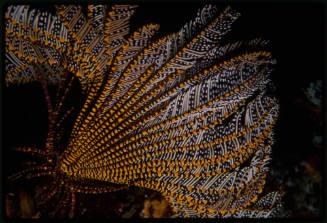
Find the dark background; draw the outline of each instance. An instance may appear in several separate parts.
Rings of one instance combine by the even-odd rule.
[[[314,168],[324,177],[323,169],[324,148],[316,149],[312,143],[313,133],[316,125],[309,110],[298,103],[299,99],[305,100],[304,91],[314,80],[323,80],[323,87],[325,83],[324,79],[325,43],[325,17],[324,5],[320,3],[239,3],[230,5],[241,13],[241,17],[232,25],[232,31],[225,37],[229,40],[246,40],[259,37],[271,41],[269,45],[270,49],[277,61],[272,77],[277,89],[276,94],[280,101],[280,117],[275,129],[276,135],[276,143],[273,149],[273,165],[280,173],[280,179],[301,177],[293,174],[292,170],[301,163],[314,155]],[[38,83],[32,83],[19,86],[6,87],[2,82],[3,92],[2,104],[3,112],[3,148],[4,154],[3,159],[4,163],[3,170],[11,173],[15,168],[12,164],[20,157],[15,153],[9,152],[12,146],[27,146],[44,147],[47,130],[47,110],[42,89]],[[178,31],[186,22],[195,17],[197,10],[202,5],[193,3],[145,3],[140,5],[131,21],[132,31],[141,26],[150,23],[160,23],[159,35],[162,36],[166,34]],[[323,208],[322,200],[323,192],[321,188],[323,182],[320,182],[320,189],[316,190],[311,196],[316,196],[319,201],[317,205],[320,211],[314,213],[298,210],[294,198],[297,193],[302,193],[297,184],[298,190],[287,191],[289,187],[285,186],[286,194],[286,207],[293,212],[292,217],[321,217]],[[73,99],[82,100],[81,94],[76,94]],[[314,113],[319,120],[323,118],[318,115],[324,114],[321,109],[321,113]],[[47,5],[38,5],[39,8],[51,8]],[[228,4],[221,4],[218,8],[222,9]],[[288,170],[290,176],[285,176]]]

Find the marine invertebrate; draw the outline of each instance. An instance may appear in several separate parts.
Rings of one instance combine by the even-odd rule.
[[[256,201],[263,191],[270,158],[272,142],[272,129],[278,115],[278,102],[269,92],[269,75],[274,61],[270,52],[263,50],[268,42],[257,39],[246,42],[223,43],[222,40],[240,14],[228,7],[218,14],[216,7],[208,5],[200,9],[195,19],[186,24],[179,32],[160,38],[154,37],[160,26],[153,24],[144,26],[126,38],[129,31],[129,20],[137,7],[129,5],[115,5],[110,8],[102,5],[89,5],[86,16],[79,5],[57,6],[57,15],[38,11],[22,6],[9,6],[6,15],[6,80],[8,84],[18,82],[41,81],[48,103],[50,128],[45,150],[26,148],[20,150],[36,153],[47,158],[46,164],[25,170],[33,173],[37,176],[46,175],[53,177],[53,183],[46,197],[49,199],[63,190],[63,205],[71,207],[70,214],[74,212],[75,193],[104,193],[132,185],[160,191],[172,207],[177,216],[226,217],[264,217],[276,215],[280,209],[280,196],[278,192],[272,192]],[[52,82],[60,81],[63,87],[70,72],[79,81],[87,98],[75,121],[67,147],[58,154],[55,142],[54,128],[58,125],[58,115],[69,87],[53,109],[45,80]]]

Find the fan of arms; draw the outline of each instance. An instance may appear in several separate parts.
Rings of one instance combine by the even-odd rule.
[[[230,7],[218,11],[217,6],[207,5],[200,9],[194,19],[183,26],[180,31],[163,37],[158,37],[159,24],[148,24],[130,34],[129,22],[137,7],[133,5],[89,5],[85,10],[79,5],[57,5],[55,14],[34,9],[26,5],[9,6],[5,14],[6,75],[5,80],[7,85],[39,81],[42,85],[47,103],[49,116],[49,131],[44,148],[20,147],[15,150],[36,154],[44,161],[12,175],[9,180],[19,176],[30,178],[48,176],[51,180],[39,197],[39,209],[58,193],[64,193],[56,210],[42,211],[42,215],[55,217],[62,208],[73,217],[76,200],[76,193],[95,194],[107,193],[131,186],[141,187],[159,191],[165,198],[177,217],[273,217],[282,215],[281,191],[263,192],[269,170],[273,141],[273,128],[279,113],[278,101],[271,93],[269,76],[275,62],[270,52],[265,50],[268,42],[260,39],[228,43],[224,37],[231,29],[232,24],[241,15]],[[63,120],[69,116],[70,111],[62,111],[74,79],[79,81],[85,101],[76,118],[66,147],[63,151],[58,148],[58,130]],[[58,85],[57,97],[54,101],[47,88],[47,84]]]

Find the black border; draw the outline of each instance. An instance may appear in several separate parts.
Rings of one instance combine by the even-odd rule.
[[[12,4],[41,3],[41,4],[48,3],[54,3],[58,4],[62,3],[67,4],[83,4],[90,2],[86,0],[74,1],[43,1],[39,0],[21,1],[9,1],[7,0],[0,3],[1,10],[0,14],[2,27],[1,28],[2,40],[4,39],[4,11],[8,3]],[[275,222],[279,221],[296,222],[326,222],[326,212],[322,219],[299,219],[295,218],[285,219],[229,219],[223,220],[232,222],[239,221],[270,221]],[[327,23],[326,13],[327,5],[324,0],[308,1],[291,0],[285,1],[277,0],[279,1],[264,1],[264,3],[274,3],[283,4],[290,3],[294,4],[299,3],[316,3],[320,4],[324,11],[325,15],[324,22],[325,27]],[[1,84],[0,91],[1,96],[0,123],[0,132],[2,133],[6,130],[3,127],[3,119],[5,118],[2,113],[3,99],[4,77],[4,57],[2,55],[2,65],[0,68],[1,73],[0,80]],[[178,0],[177,3],[207,3],[232,4],[245,3],[241,1],[233,1],[229,0],[221,1],[207,1],[185,0]],[[15,222],[17,220],[4,220],[4,195],[2,191],[3,183],[3,179],[1,175],[1,181],[0,187],[2,202],[0,202],[1,217],[1,221],[11,222]],[[326,182],[327,176],[326,155],[327,153],[325,149],[327,148],[326,140],[324,138],[324,166],[323,177],[324,175],[323,184],[326,190]],[[325,61],[324,65],[324,90],[323,88],[324,96],[324,100],[325,102],[327,97],[326,88],[326,73],[327,63]],[[130,1],[115,1],[115,3],[153,3],[153,0],[137,0],[132,2]],[[325,136],[327,131],[326,120],[327,103],[324,103],[323,107],[324,121],[324,130]],[[125,221],[140,221],[159,222],[163,220],[161,219],[129,219]],[[326,27],[323,34],[324,38],[324,62],[326,59]],[[323,198],[324,196],[323,210],[326,210],[326,191],[324,191]],[[188,221],[188,219],[176,219],[164,219],[165,221]],[[176,2],[172,0],[167,0],[165,1],[161,0],[155,2],[166,3],[171,3],[172,4]],[[4,55],[3,51],[4,49],[4,41],[2,41],[0,50],[1,54]],[[263,3],[259,0],[252,0],[250,1],[245,1],[248,3]],[[80,222],[84,220],[63,220],[64,222],[68,221],[75,222],[73,221]],[[27,221],[38,222],[43,220],[19,220],[22,221]],[[4,167],[3,165],[0,165],[0,171],[2,175]],[[97,3],[110,3],[107,1],[97,1]],[[2,161],[5,157],[3,155],[3,151],[1,148],[1,153]],[[0,138],[1,144],[3,141],[3,134],[1,134]],[[47,220],[45,222],[55,222],[58,220]],[[206,219],[200,219],[200,221],[213,221]],[[215,219],[215,221],[221,221],[221,219]],[[119,221],[124,221],[124,219],[119,219]],[[102,220],[105,222],[109,220]],[[98,219],[96,222],[100,222]],[[190,219],[193,221],[195,219]]]

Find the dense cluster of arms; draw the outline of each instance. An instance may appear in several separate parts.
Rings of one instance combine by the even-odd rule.
[[[46,210],[43,215],[55,216],[61,208],[66,208],[70,214],[74,211],[77,193],[107,193],[131,186],[137,186],[159,191],[168,201],[175,215],[181,217],[270,217],[282,214],[281,195],[277,190],[263,195],[270,162],[273,143],[273,128],[279,113],[278,101],[269,91],[271,67],[275,62],[270,52],[265,50],[268,42],[260,39],[243,42],[223,43],[222,39],[230,31],[232,23],[241,15],[229,7],[219,12],[215,6],[207,5],[200,9],[196,17],[177,32],[163,37],[157,37],[158,25],[149,24],[130,34],[129,22],[137,7],[130,5],[88,5],[86,14],[80,5],[56,5],[56,13],[43,12],[24,5],[9,6],[5,14],[6,22],[6,85],[39,81],[44,89],[49,113],[49,130],[45,148],[15,148],[20,151],[30,152],[44,158],[44,163],[29,168],[15,174],[11,178],[29,173],[29,177],[49,176],[51,180],[38,197],[43,203],[61,193],[62,205],[55,210]],[[62,109],[74,79],[78,80],[86,99],[77,116],[66,148],[62,151],[57,148],[57,130],[70,111],[66,112]],[[47,89],[48,84],[59,85],[56,102]]]

